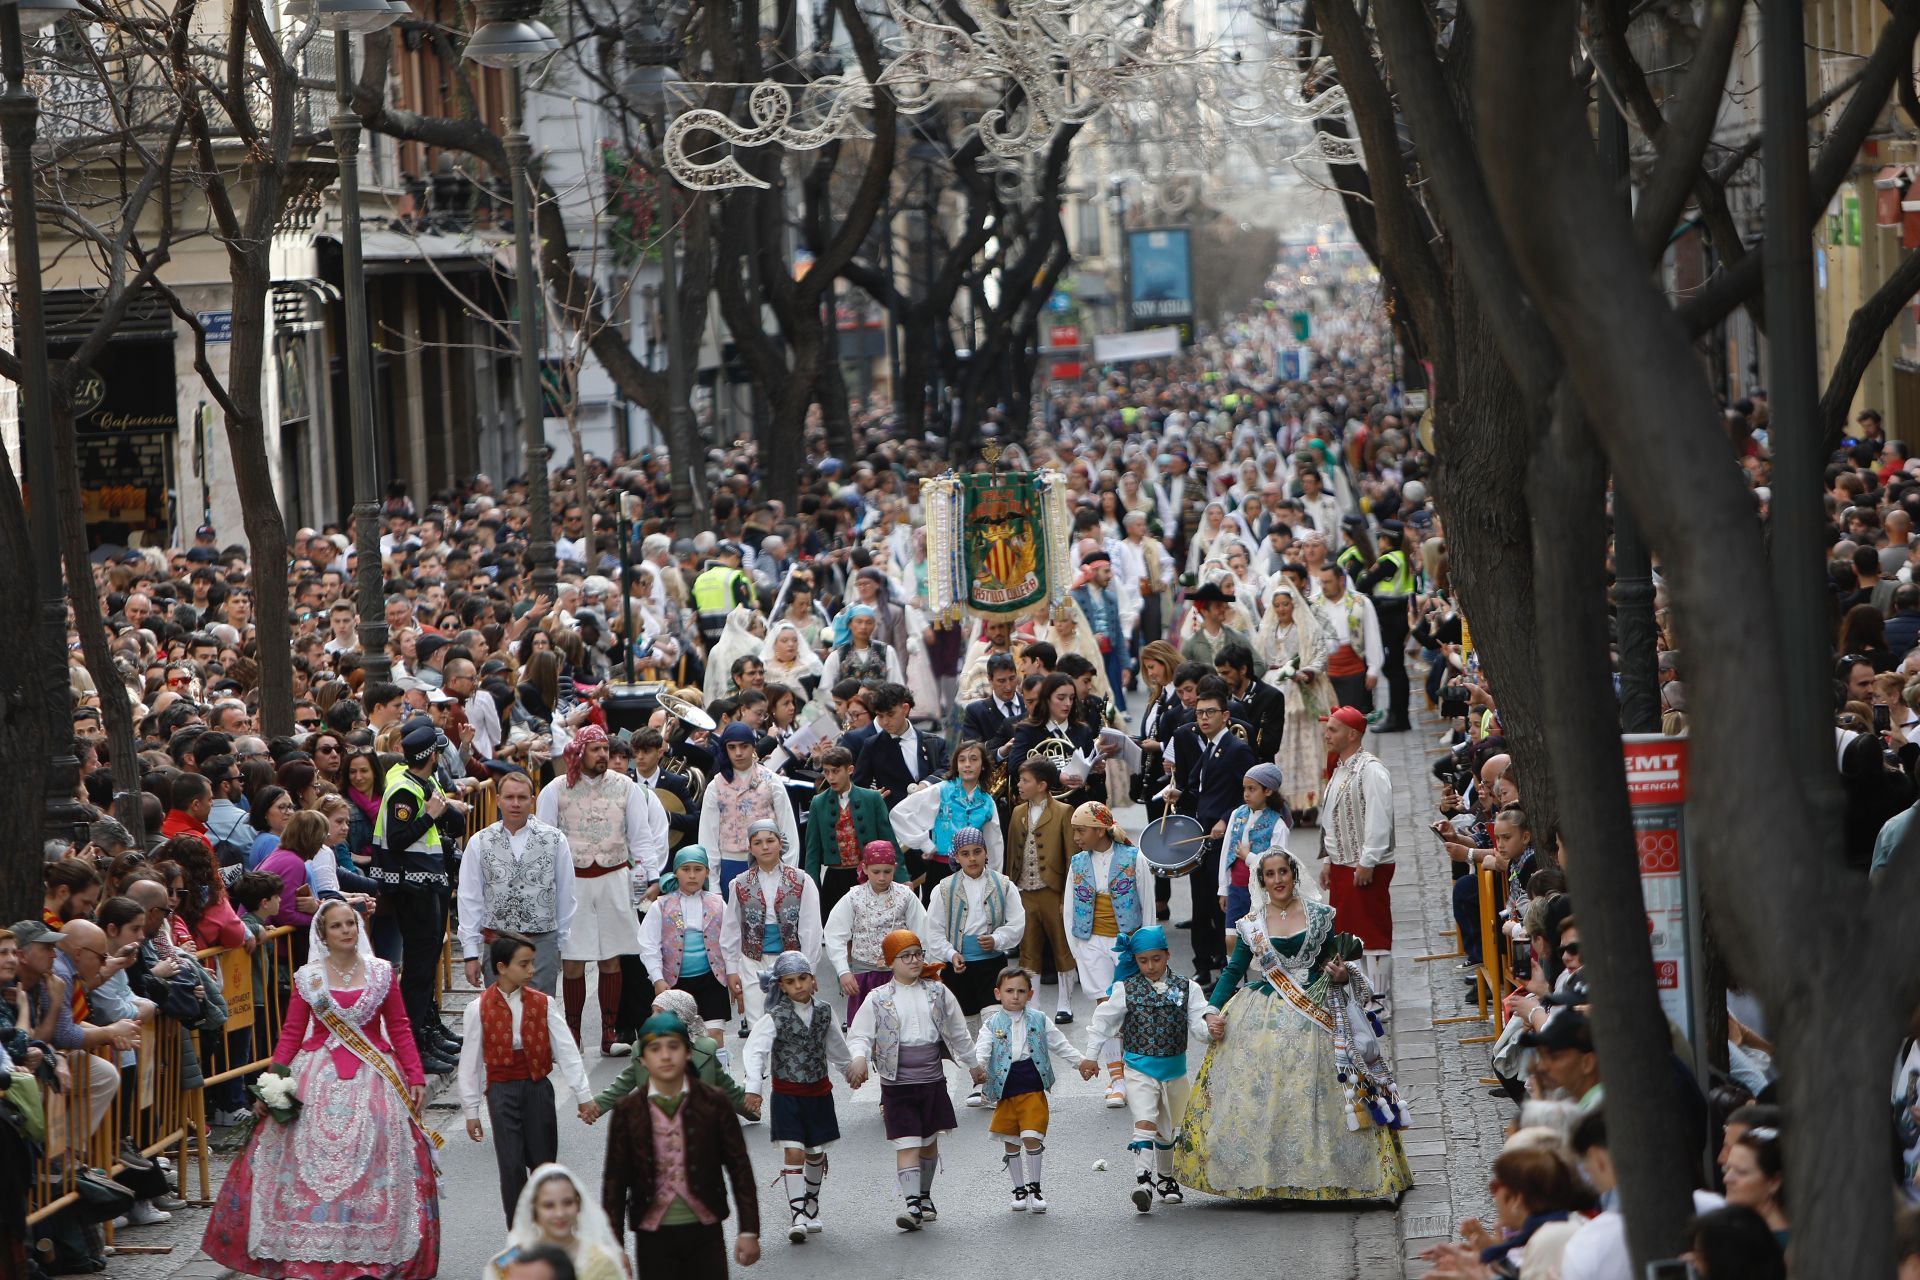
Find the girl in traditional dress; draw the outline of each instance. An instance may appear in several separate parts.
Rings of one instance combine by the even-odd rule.
[[[1259,636],[1259,650],[1273,667],[1263,679],[1283,693],[1285,724],[1277,761],[1287,787],[1285,797],[1298,822],[1309,825],[1316,821],[1325,761],[1318,721],[1332,706],[1332,689],[1324,673],[1328,654],[1325,634],[1314,612],[1297,588],[1283,574],[1276,584]]]
[[[1377,1025],[1362,1011],[1370,992],[1360,969],[1349,962],[1360,953],[1357,941],[1333,932],[1334,915],[1291,853],[1275,847],[1257,863],[1263,903],[1236,923],[1236,948],[1212,994],[1211,1005],[1225,1011],[1208,1019],[1215,1042],[1198,1073],[1174,1156],[1174,1176],[1184,1185],[1232,1199],[1321,1201],[1392,1200],[1413,1184],[1397,1130],[1406,1123],[1391,1070],[1380,1056]]]
[[[535,1169],[519,1198],[508,1240],[508,1247],[487,1262],[484,1280],[503,1280],[510,1265],[528,1250],[544,1245],[562,1248],[572,1260],[577,1280],[626,1280],[628,1273],[625,1255],[598,1200],[565,1166],[550,1162]]]
[[[992,871],[1000,871],[1004,864],[1004,842],[993,797],[981,787],[986,756],[983,744],[971,740],[961,742],[952,755],[952,777],[907,796],[889,816],[902,849],[923,851],[925,864],[922,892],[927,895],[954,870],[954,835],[962,829],[975,828],[983,832]]]
[[[433,1147],[419,1117],[425,1078],[392,966],[374,956],[356,911],[343,901],[329,901],[312,920],[309,962],[299,968],[273,1061],[289,1068],[302,1109],[291,1124],[268,1120],[262,1104],[253,1137],[223,1183],[201,1247],[216,1262],[247,1275],[305,1280],[429,1280],[438,1270],[440,1225]]]

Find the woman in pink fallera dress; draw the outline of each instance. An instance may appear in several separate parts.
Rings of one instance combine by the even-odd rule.
[[[425,1090],[422,1067],[391,964],[374,957],[357,913],[343,902],[329,902],[312,921],[310,961],[295,973],[294,990],[273,1061],[289,1067],[302,1110],[289,1125],[261,1115],[246,1149],[222,1185],[203,1243],[207,1255],[235,1271],[279,1280],[350,1280],[368,1275],[383,1280],[426,1280],[438,1271],[440,1225],[433,1149],[415,1116]]]

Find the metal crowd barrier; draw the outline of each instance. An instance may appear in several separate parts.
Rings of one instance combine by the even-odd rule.
[[[38,1163],[29,1180],[27,1221],[31,1226],[79,1201],[75,1177],[84,1168],[102,1169],[112,1178],[127,1170],[121,1151],[128,1138],[146,1159],[172,1151],[176,1193],[185,1199],[190,1137],[205,1134],[200,1091],[182,1088],[184,1031],[178,1023],[159,1014],[143,1024],[131,1067],[119,1066],[120,1052],[111,1049],[63,1051],[71,1083],[63,1093],[42,1087],[47,1133]],[[103,1114],[95,1117],[89,1084],[92,1073],[103,1069],[119,1073],[120,1083]],[[206,1180],[203,1137],[200,1146],[202,1186]]]
[[[131,1067],[117,1068],[119,1053],[111,1049],[64,1051],[71,1083],[64,1093],[43,1089],[48,1137],[29,1181],[27,1222],[32,1225],[78,1202],[75,1178],[82,1168],[102,1169],[114,1177],[127,1169],[120,1152],[129,1136],[143,1157],[172,1151],[176,1195],[202,1205],[212,1204],[205,1090],[183,1088],[185,1029],[177,1022],[158,1014],[144,1025]],[[208,948],[195,953],[211,979],[218,982],[229,1011],[223,1026],[193,1030],[205,1087],[250,1077],[269,1066],[284,1023],[294,964],[295,927],[281,926],[265,930],[254,953],[241,948]],[[92,1059],[121,1071],[122,1083],[96,1124],[89,1087]],[[497,820],[497,800],[490,782],[474,794],[474,815],[485,825]],[[453,947],[450,927],[436,981],[436,1000],[452,985]],[[195,1165],[198,1197],[188,1195],[188,1164]]]

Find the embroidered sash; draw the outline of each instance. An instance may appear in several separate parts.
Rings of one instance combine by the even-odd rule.
[[[425,1125],[406,1084],[393,1062],[368,1041],[360,1030],[341,1016],[330,1001],[313,1006],[313,1013],[344,1046],[364,1063],[374,1069],[388,1082],[400,1099],[412,1120],[436,1151],[444,1147],[445,1142],[442,1136]]]
[[[1335,1031],[1334,1017],[1325,1007],[1311,998],[1284,969],[1277,950],[1262,927],[1249,924],[1249,930],[1262,972],[1274,989],[1300,1012],[1311,1018],[1331,1034]]]

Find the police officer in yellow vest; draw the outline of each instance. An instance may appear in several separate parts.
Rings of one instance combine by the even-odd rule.
[[[1410,624],[1410,605],[1418,590],[1416,576],[1406,551],[1404,527],[1398,520],[1384,520],[1379,527],[1380,554],[1371,567],[1357,577],[1360,589],[1374,601],[1384,655],[1382,670],[1390,687],[1385,719],[1376,727],[1379,732],[1409,731],[1409,680],[1405,663],[1405,647]]]
[[[434,978],[440,966],[452,880],[450,864],[453,840],[463,834],[466,805],[443,794],[434,778],[440,734],[431,721],[422,717],[409,722],[400,737],[403,761],[389,771],[373,834],[373,873],[381,883],[379,911],[396,924],[402,938],[401,994],[427,1071],[445,1073],[457,1066],[460,1039],[442,1024],[434,1001]]]
[[[710,647],[719,639],[727,618],[735,606],[755,604],[756,592],[751,577],[741,569],[744,549],[736,542],[723,541],[716,547],[714,557],[692,585],[691,595],[703,641]]]

